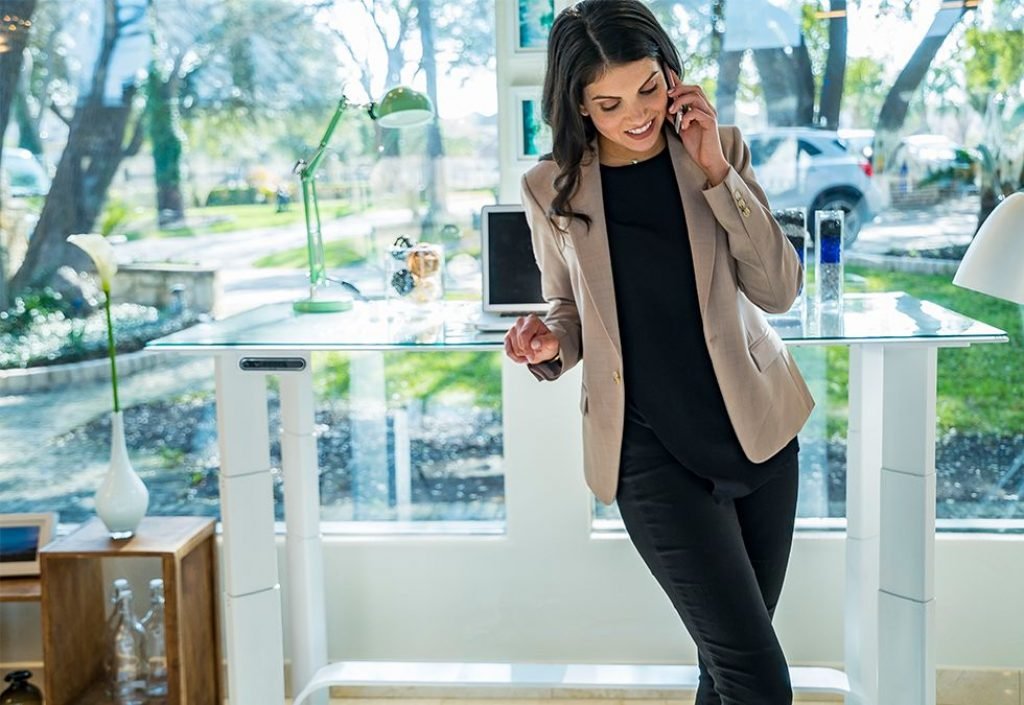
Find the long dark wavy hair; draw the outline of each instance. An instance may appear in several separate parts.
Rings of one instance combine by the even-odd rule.
[[[581,164],[597,134],[593,121],[580,113],[585,87],[597,79],[607,68],[653,57],[682,77],[682,67],[678,52],[666,32],[646,5],[639,0],[582,0],[559,13],[552,26],[548,43],[547,66],[542,99],[542,117],[552,130],[553,146],[551,156],[560,170],[554,184],[556,192],[549,215],[580,219],[590,225],[591,219],[587,214],[573,212],[569,203],[578,188],[581,172]]]

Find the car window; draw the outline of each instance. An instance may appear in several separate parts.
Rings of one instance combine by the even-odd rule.
[[[801,156],[805,154],[809,156],[816,156],[821,154],[822,150],[806,140],[801,139],[798,143],[798,148]]]
[[[751,152],[751,164],[755,167],[759,166],[770,160],[783,142],[783,138],[764,139],[755,137],[750,140],[749,144]]]

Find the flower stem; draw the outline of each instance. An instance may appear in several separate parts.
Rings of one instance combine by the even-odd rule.
[[[105,291],[105,308],[107,323],[108,345],[108,352],[110,359],[114,406],[114,412],[120,411],[118,392],[118,379],[116,367],[116,351],[114,339],[111,312],[110,295],[110,291]]]

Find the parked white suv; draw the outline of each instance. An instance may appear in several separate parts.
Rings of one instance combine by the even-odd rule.
[[[811,128],[789,127],[774,127],[746,133],[745,138],[750,147],[752,164],[759,182],[766,192],[771,209],[802,207],[807,210],[808,226],[813,238],[813,214],[815,210],[840,209],[846,213],[845,244],[850,245],[856,239],[863,224],[869,221],[886,206],[883,191],[874,183],[871,165],[862,154],[849,151],[836,132]]]

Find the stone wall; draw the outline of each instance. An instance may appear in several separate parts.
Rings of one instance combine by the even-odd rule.
[[[217,315],[218,304],[221,297],[221,285],[217,270],[209,267],[168,263],[148,263],[144,264],[127,264],[119,267],[113,293],[113,302],[125,302],[156,307],[161,310],[170,308],[175,304],[176,290],[180,291],[181,303],[192,311]]]
[[[61,387],[110,379],[110,362],[108,357],[99,358],[78,362],[26,368],[0,370],[0,396],[25,394],[46,391]],[[117,359],[118,378],[120,380],[139,371],[156,368],[167,361],[166,354],[143,350],[134,353],[118,354]]]

